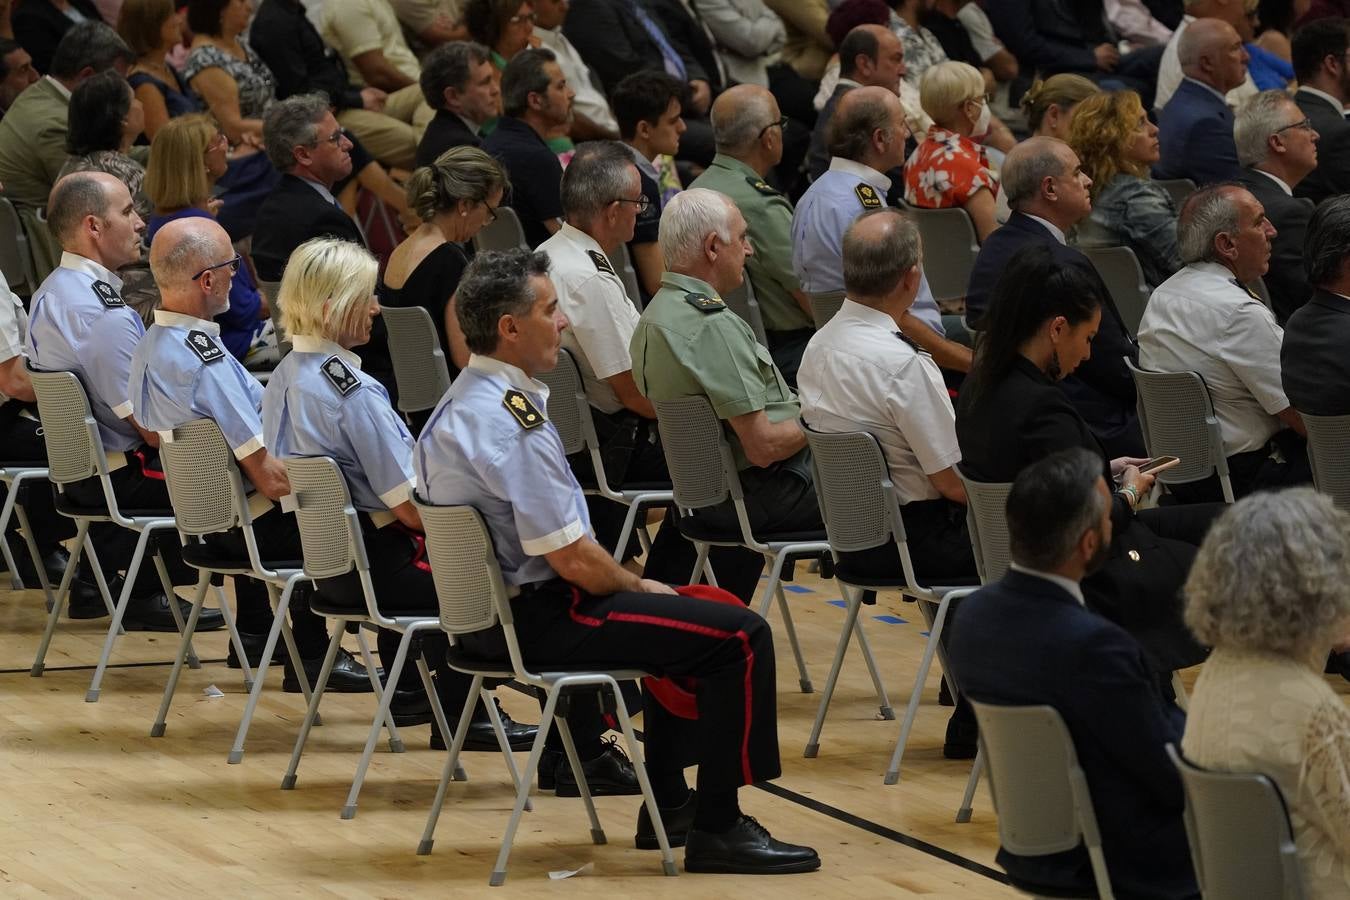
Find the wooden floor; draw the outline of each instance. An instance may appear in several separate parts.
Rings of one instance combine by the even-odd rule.
[[[801,754],[820,694],[802,695],[786,642],[779,635],[779,728],[785,774],[769,790],[743,790],[741,805],[785,839],[814,845],[825,863],[819,873],[791,877],[662,876],[658,854],[632,849],[636,798],[605,798],[597,802],[609,845],[591,845],[581,802],[540,795],[521,825],[505,888],[489,889],[486,882],[512,802],[504,765],[494,753],[468,754],[469,783],[452,785],[432,856],[414,855],[444,756],[427,748],[428,727],[404,730],[408,753],[376,752],[354,821],[338,819],[373,708],[371,695],[328,695],[323,704],[325,725],[313,732],[293,792],[277,789],[303,712],[300,696],[281,693],[279,666],[270,676],[241,765],[225,764],[244,698],[239,672],[225,668],[223,631],[198,638],[203,669],[185,671],[164,738],[148,737],[176,636],[130,633],[121,638],[99,702],[83,701],[108,620],[60,623],[43,678],[28,675],[44,619],[40,592],[0,592],[0,897],[208,896],[352,897],[539,896],[578,897],[600,890],[610,896],[697,897],[884,897],[989,898],[1013,896],[993,862],[998,835],[985,789],[979,790],[971,823],[953,824],[970,763],[943,760],[940,747],[949,710],[937,705],[937,669],[929,680],[898,786],[884,786],[882,777],[899,724],[880,720],[862,660],[851,652],[815,760]],[[923,624],[914,606],[884,594],[878,606],[865,609],[866,624],[898,714],[902,714],[923,645]],[[835,587],[806,574],[789,595],[817,691],[822,689],[843,616]],[[519,720],[537,721],[537,704],[511,691],[502,691],[505,704]],[[578,869],[592,867],[570,880],[549,880],[549,871]],[[211,699],[204,690],[213,685],[225,694]]]

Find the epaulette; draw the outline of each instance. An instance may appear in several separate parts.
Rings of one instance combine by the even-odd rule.
[[[759,178],[747,176],[746,180],[749,185],[757,191],[768,196],[781,196],[781,193]]]
[[[881,208],[883,204],[882,198],[878,194],[875,188],[871,185],[865,182],[859,182],[855,187],[855,193],[860,201],[863,208],[868,210]]]
[[[360,385],[360,381],[357,377],[339,357],[333,355],[322,364],[321,369],[324,375],[338,392],[344,397],[351,393]]]
[[[587,254],[595,265],[598,271],[604,272],[613,275],[618,276],[608,259],[603,253],[593,250],[586,250]]]
[[[107,308],[125,307],[125,303],[113,286],[107,282],[100,280],[95,280],[92,284],[93,293],[103,306]]]
[[[696,292],[685,293],[684,298],[686,302],[702,312],[715,312],[726,308],[724,302],[719,298],[711,297],[705,294]]]
[[[185,342],[190,349],[197,355],[202,362],[208,364],[216,361],[224,357],[224,350],[204,331],[195,329],[188,332]]]
[[[516,389],[509,389],[505,392],[502,403],[522,427],[527,430],[535,428],[542,424],[546,420],[543,415],[533,404],[526,394]]]

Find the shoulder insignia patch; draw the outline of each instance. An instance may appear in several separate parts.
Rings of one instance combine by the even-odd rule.
[[[195,329],[188,332],[185,342],[190,349],[200,358],[203,363],[212,363],[224,357],[224,351],[205,331]]]
[[[545,418],[533,404],[525,393],[511,388],[504,393],[503,404],[521,426],[527,430],[537,427],[545,422]]]
[[[1241,282],[1238,279],[1234,278],[1229,280],[1231,284],[1245,292],[1250,298],[1259,302],[1264,302],[1258,293],[1253,290],[1247,285]]]
[[[595,265],[598,271],[605,272],[612,275],[618,276],[608,259],[603,253],[593,250],[588,250],[587,254]]]
[[[780,192],[778,191],[761,179],[753,177],[747,176],[746,180],[749,185],[757,191],[768,196],[781,196]]]
[[[725,309],[725,305],[720,298],[711,297],[705,294],[696,292],[685,293],[684,298],[686,302],[702,312],[712,312]]]
[[[103,306],[110,308],[124,307],[125,303],[113,286],[107,282],[100,280],[95,280],[92,285],[93,293]]]
[[[879,209],[883,204],[882,198],[878,194],[874,187],[864,182],[861,182],[855,186],[855,193],[860,201],[864,209]]]
[[[351,393],[360,385],[360,381],[357,377],[339,357],[333,355],[322,364],[321,369],[324,375],[341,395],[345,396]]]

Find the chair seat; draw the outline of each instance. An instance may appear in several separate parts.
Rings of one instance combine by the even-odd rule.
[[[252,562],[246,557],[238,557],[220,553],[212,548],[201,543],[189,543],[182,548],[182,559],[190,566],[224,572],[252,572]],[[263,558],[261,561],[264,568],[276,572],[284,570],[299,571],[303,569],[303,560],[271,560]]]
[[[851,565],[845,556],[835,563],[836,576],[846,585],[866,589],[891,588],[901,588],[908,585],[902,571],[894,575],[880,576],[873,572],[863,572],[855,565]],[[945,579],[942,585],[926,585],[927,589],[940,596],[953,589],[979,586],[980,582],[977,576],[973,575],[967,578]]]
[[[342,617],[352,619],[369,619],[365,605],[356,606],[339,603],[325,597],[324,592],[320,591],[311,596],[310,609],[316,614],[329,617]],[[382,603],[379,611],[388,618],[408,620],[403,625],[417,619],[435,618],[437,614],[435,610],[426,609],[412,610],[406,608],[392,607]]]
[[[526,664],[528,670],[548,680],[569,675],[593,673],[603,673],[612,675],[618,680],[645,677],[653,674],[640,669],[617,669],[598,664],[528,660]],[[485,676],[510,679],[516,677],[510,661],[473,653],[457,642],[449,647],[446,660],[455,669]]]
[[[7,470],[30,469],[48,469],[48,462],[45,460],[37,460],[25,461],[7,460],[0,463],[0,472],[4,472]]]
[[[730,533],[702,521],[696,516],[684,516],[679,519],[679,527],[682,534],[690,540],[719,544],[742,544],[740,532]],[[760,542],[771,545],[781,545],[797,543],[827,543],[826,531],[822,529],[817,531],[785,532],[771,532],[754,535]]]
[[[75,502],[67,493],[57,491],[55,495],[55,509],[64,515],[74,517],[110,519],[111,515],[105,501],[95,505],[86,505]],[[138,519],[173,519],[173,510],[163,509],[120,508],[119,511],[123,517]]]

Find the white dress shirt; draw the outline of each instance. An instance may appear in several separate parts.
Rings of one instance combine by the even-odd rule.
[[[1260,449],[1283,424],[1275,415],[1291,406],[1282,387],[1280,356],[1283,333],[1270,310],[1235,281],[1232,272],[1221,264],[1205,262],[1188,265],[1155,289],[1145,309],[1139,329],[1140,367],[1163,372],[1195,371],[1203,377],[1210,394],[1227,455]]]

